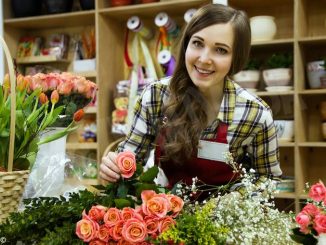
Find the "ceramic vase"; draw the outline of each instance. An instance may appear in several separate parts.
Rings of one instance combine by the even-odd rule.
[[[323,66],[324,61],[322,60],[318,61],[314,61],[307,63],[307,75],[308,77],[309,87],[313,89],[316,88],[321,88],[322,86],[322,80],[325,75],[326,77],[326,72]]]
[[[275,36],[277,31],[277,27],[273,16],[255,16],[251,18],[250,19],[250,24],[252,37],[252,41],[265,41],[272,40]]]

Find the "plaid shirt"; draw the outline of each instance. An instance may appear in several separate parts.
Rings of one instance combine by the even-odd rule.
[[[220,120],[228,124],[228,129],[227,140],[229,144],[229,148],[234,157],[236,162],[241,161],[245,155],[250,159],[251,168],[256,170],[257,175],[262,176],[280,176],[282,172],[279,165],[279,153],[276,133],[272,116],[272,112],[268,105],[260,98],[249,93],[231,80],[227,80],[225,84],[224,95],[217,119],[213,121],[211,125],[204,130],[201,135],[201,139],[211,139],[216,137],[216,129]],[[154,147],[156,137],[158,133],[158,126],[163,117],[162,112],[162,105],[167,101],[169,96],[168,85],[169,79],[167,78],[148,86],[136,103],[134,113],[134,120],[132,124],[131,129],[125,140],[118,146],[118,152],[125,150],[129,150],[134,151],[137,157],[137,161],[145,163],[147,160],[150,152]]]

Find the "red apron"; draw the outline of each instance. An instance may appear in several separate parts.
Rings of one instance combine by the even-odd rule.
[[[210,185],[220,185],[227,184],[231,179],[235,179],[235,175],[232,168],[230,166],[223,162],[198,158],[197,155],[197,150],[193,153],[191,158],[180,166],[170,161],[166,161],[162,164],[160,164],[160,158],[164,153],[163,145],[164,141],[164,131],[159,135],[158,140],[155,151],[155,163],[159,165],[163,170],[169,182],[169,187],[173,187],[177,182],[182,181],[188,185],[192,185],[192,178],[196,177],[203,182]],[[227,134],[228,124],[219,121],[219,125],[217,128],[217,134],[215,139],[205,139],[208,141],[222,143],[227,143]]]

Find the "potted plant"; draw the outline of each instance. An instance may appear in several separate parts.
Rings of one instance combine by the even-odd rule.
[[[233,76],[234,81],[238,83],[241,87],[255,91],[259,81],[260,77],[260,72],[259,70],[261,63],[258,59],[252,58],[251,60],[250,58],[244,69],[239,72]]]
[[[326,86],[326,67],[325,69],[326,61],[326,56],[324,59],[320,59],[315,61],[308,62],[307,65],[307,74],[309,87],[312,89],[319,88],[325,88]]]
[[[266,63],[266,65],[267,69],[263,70],[262,75],[263,73],[263,78],[267,87],[267,91],[269,89],[282,89],[280,90],[286,89],[293,88],[288,86],[291,84],[292,76],[293,55],[286,53],[273,53],[268,59]]]

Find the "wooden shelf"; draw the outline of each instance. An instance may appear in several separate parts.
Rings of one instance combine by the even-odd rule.
[[[67,142],[66,147],[67,150],[97,150],[98,146],[99,145],[95,142],[96,143],[73,143]]]
[[[82,76],[88,78],[96,78],[97,74],[97,72],[95,71],[77,72],[72,71],[71,73],[76,74],[74,75]]]
[[[285,38],[283,39],[276,39],[268,41],[264,41],[254,42],[253,41],[251,45],[254,47],[259,46],[266,46],[282,44],[292,44],[294,43],[294,39],[292,38]]]
[[[326,142],[305,142],[301,143],[298,143],[298,146],[301,147],[326,147]]]
[[[258,91],[254,93],[257,94],[257,95],[262,97],[271,96],[292,96],[294,95],[294,91],[290,91],[278,92],[260,91]]]
[[[274,196],[275,198],[279,198],[294,199],[295,197],[295,193],[291,192],[278,192],[280,193],[275,193]]]
[[[32,17],[17,18],[5,19],[4,24],[5,28],[11,27],[25,29],[32,29],[49,28],[62,27],[80,26],[95,25],[95,10],[89,10],[87,11],[82,11],[66,13],[49,15],[38,16]]]
[[[196,8],[201,4],[208,3],[212,1],[195,0],[191,0],[183,1],[177,0],[179,1],[168,1],[152,3],[142,4],[137,4],[119,7],[111,7],[98,10],[101,15],[105,15],[114,18],[119,19],[119,21],[124,21],[128,19],[132,15],[139,15],[143,17],[147,17],[152,19],[157,13],[162,12],[166,12],[172,15],[176,15],[183,16],[185,9]]]
[[[87,114],[96,114],[97,112],[97,107],[95,106],[89,106],[85,108],[84,112]]]
[[[63,63],[67,63],[71,62],[65,59],[59,59],[55,56],[47,55],[49,56],[32,56],[28,57],[16,58],[17,65],[18,64],[29,64],[46,63],[51,63],[58,62]]]
[[[307,89],[305,90],[297,92],[301,95],[323,95],[325,94],[326,96],[326,89]]]
[[[307,37],[300,38],[298,39],[299,43],[306,44],[304,43],[313,44],[326,43],[326,35],[321,36]]]
[[[287,142],[280,140],[279,139],[278,145],[279,143],[279,147],[294,147],[295,146],[295,142]]]

